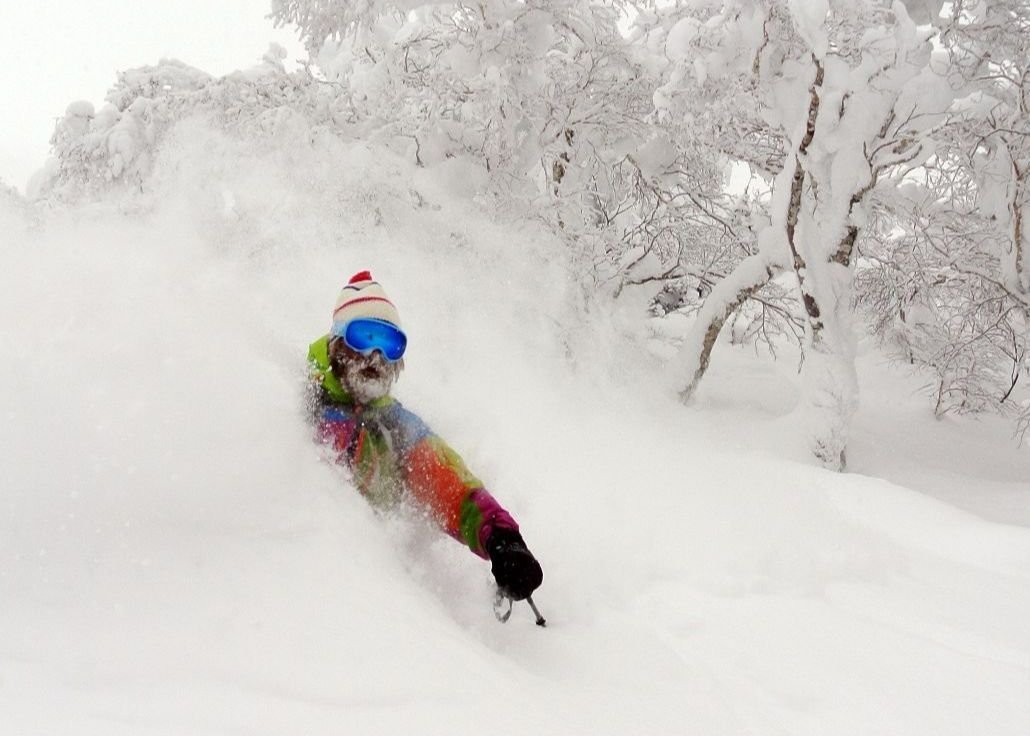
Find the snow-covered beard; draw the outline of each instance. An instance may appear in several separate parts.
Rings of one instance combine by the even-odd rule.
[[[387,395],[398,376],[401,368],[401,362],[389,363],[378,351],[367,355],[354,354],[339,363],[338,377],[343,387],[358,404],[366,404]]]

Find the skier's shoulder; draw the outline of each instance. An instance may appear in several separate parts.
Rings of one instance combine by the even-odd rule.
[[[377,409],[388,425],[394,430],[402,432],[407,444],[412,444],[433,433],[426,423],[414,412],[408,409],[398,400],[392,396],[386,396],[377,401],[382,402]]]
[[[393,422],[401,423],[422,422],[417,414],[408,409],[397,399],[393,396],[389,394],[375,400],[370,407],[381,416]]]
[[[307,359],[312,368],[319,368],[326,371],[329,367],[328,346],[330,335],[326,334],[309,343]]]
[[[308,377],[309,399],[316,396],[318,404],[343,404],[351,401],[350,397],[331,369],[328,346],[330,337],[327,333],[310,344],[307,357],[308,365]]]

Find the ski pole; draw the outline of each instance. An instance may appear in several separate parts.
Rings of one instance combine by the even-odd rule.
[[[510,619],[512,612],[515,600],[500,590],[498,590],[495,597],[494,604],[494,612],[496,617],[501,623],[505,623]],[[537,626],[546,627],[546,620],[541,614],[531,597],[527,595],[526,599],[535,616]],[[507,603],[506,611],[504,604]]]
[[[541,614],[535,604],[531,596],[527,596],[526,599],[536,617],[536,625],[543,627],[547,626],[546,625],[546,620]]]

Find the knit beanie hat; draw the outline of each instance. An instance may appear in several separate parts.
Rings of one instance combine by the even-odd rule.
[[[352,320],[364,318],[380,319],[390,323],[399,328],[401,327],[398,311],[379,284],[372,277],[369,271],[363,271],[354,275],[340,292],[333,310],[333,321],[331,335],[341,335],[347,324]]]

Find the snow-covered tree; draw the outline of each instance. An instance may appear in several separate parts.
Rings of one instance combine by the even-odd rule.
[[[737,207],[722,194],[724,170],[707,146],[674,145],[661,122],[653,117],[653,92],[659,81],[660,64],[620,31],[619,22],[627,3],[610,0],[490,0],[481,3],[315,2],[308,0],[279,0],[272,5],[278,22],[297,26],[326,85],[333,87],[367,137],[407,148],[414,160],[427,167],[462,157],[486,173],[479,197],[515,217],[541,217],[558,232],[579,268],[578,279],[588,299],[618,298],[629,287],[644,287],[653,295],[689,276],[698,289],[707,289],[720,271],[733,265],[726,255],[751,237]]]
[[[783,270],[795,276],[806,321],[806,355],[803,378],[810,445],[815,456],[829,467],[844,468],[849,420],[857,405],[851,302],[856,243],[868,222],[870,202],[933,152],[926,136],[947,106],[951,92],[932,68],[931,29],[916,27],[902,3],[881,1],[796,3],[783,0],[727,0],[723,2],[684,3],[657,14],[671,64],[666,81],[655,97],[664,114],[685,119],[685,126],[731,159],[768,178],[768,221],[757,234],[755,251],[714,287],[682,349],[680,365],[687,378],[686,396],[696,387],[717,334],[731,312]]]
[[[1014,416],[1023,430],[1030,415],[1026,404],[1019,401],[1018,383],[1028,370],[1027,353],[1030,342],[1030,272],[1027,268],[1030,161],[1030,6],[1025,2],[955,2],[940,38],[948,55],[944,70],[958,97],[936,136],[935,155],[907,183],[905,195],[885,204],[883,237],[866,247],[867,263],[860,277],[860,302],[872,312],[874,330],[911,363],[930,368],[936,376],[932,389],[937,414],[991,410]]]
[[[1001,268],[994,241],[994,222],[978,208],[979,191],[960,167],[944,165],[928,165],[922,181],[909,183],[892,203],[883,203],[885,231],[864,243],[862,263],[857,278],[858,304],[888,349],[910,364],[931,369],[935,377],[931,389],[937,415],[993,410],[1019,418],[1024,410],[1018,402],[1017,384],[1027,371],[1030,323],[1026,318],[1028,304],[1008,290],[1000,277]]]
[[[331,116],[334,111],[318,102],[304,72],[287,73],[283,67],[284,49],[273,46],[258,66],[217,78],[176,60],[164,60],[154,66],[139,67],[119,73],[117,82],[107,95],[105,104],[98,110],[88,101],[73,102],[56,125],[51,139],[52,155],[41,175],[33,183],[33,196],[44,200],[69,202],[96,199],[112,191],[142,192],[152,169],[154,157],[174,124],[193,116],[203,116],[217,127],[241,136],[271,134],[295,113],[313,118]]]
[[[560,227],[574,227],[575,221],[608,221],[619,208],[621,193],[633,186],[631,170],[614,171],[629,150],[648,142],[644,120],[650,108],[650,91],[630,59],[618,27],[619,3],[572,0],[553,2],[496,0],[475,4],[406,2],[313,2],[309,0],[276,0],[272,14],[282,24],[295,24],[308,46],[313,63],[326,84],[333,87],[367,137],[407,149],[419,165],[432,166],[449,159],[466,158],[487,173],[495,194],[531,201],[539,211],[541,203]],[[570,205],[552,212],[554,200]]]
[[[997,223],[1000,270],[999,275],[1005,287],[1020,296],[1030,296],[1030,5],[1024,0],[956,0],[952,5],[950,22],[942,32],[942,43],[950,55],[952,80],[968,94],[967,103],[957,114],[957,128],[963,133],[961,143],[965,144],[968,165],[974,173],[980,193],[980,207]]]
[[[310,0],[275,0],[272,14],[280,24],[294,24],[307,44],[319,73],[346,101],[356,121],[365,121],[368,134],[381,140],[406,139],[416,160],[424,166],[459,155],[473,156],[486,170],[520,177],[530,174],[552,181],[562,179],[569,148],[593,126],[617,126],[614,98],[630,94],[632,76],[610,52],[609,44],[618,37],[616,12],[609,4],[582,2],[529,3],[497,0],[476,4],[407,2],[314,2]]]

